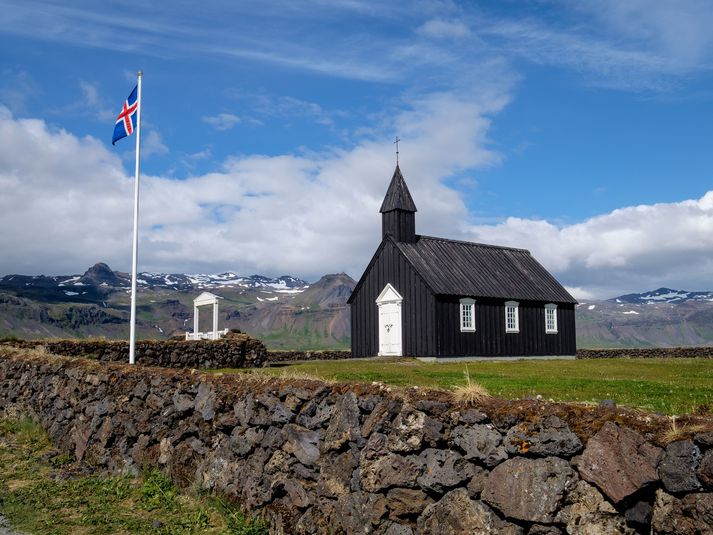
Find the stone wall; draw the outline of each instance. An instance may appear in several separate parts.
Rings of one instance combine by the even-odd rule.
[[[275,363],[320,360],[340,360],[353,358],[350,350],[334,350],[312,351],[285,351],[269,350],[266,359],[267,363]]]
[[[111,471],[135,471],[146,465],[157,465],[181,485],[219,493],[270,519],[275,534],[342,533],[375,533],[384,535],[489,533],[529,535],[643,533],[688,535],[713,532],[713,435],[710,418],[678,422],[689,434],[667,445],[661,440],[663,430],[670,429],[670,419],[617,408],[489,399],[474,408],[455,404],[449,392],[418,389],[393,390],[377,384],[353,385],[247,375],[215,375],[29,354],[18,350],[0,350],[0,410],[20,409],[35,416],[61,450],[73,453],[77,459]]]
[[[608,358],[713,358],[713,346],[706,346],[702,347],[678,347],[628,348],[590,349],[577,349],[577,359]]]
[[[264,363],[267,352],[262,342],[247,335],[230,333],[229,337],[218,340],[180,341],[172,340],[164,341],[140,340],[136,342],[135,359],[139,364],[172,368],[245,368],[261,367]],[[129,343],[124,341],[88,340],[41,340],[37,341],[11,340],[0,342],[0,346],[30,349],[42,348],[49,353],[69,357],[91,358],[104,362],[126,363],[129,359]]]
[[[617,348],[595,349],[577,349],[577,358],[581,359],[604,358],[713,358],[713,346],[703,347],[670,347],[648,348]],[[269,351],[267,361],[271,363],[298,361],[347,359],[352,358],[351,351]]]

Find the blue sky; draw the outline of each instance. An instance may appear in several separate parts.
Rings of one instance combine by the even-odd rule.
[[[0,0],[0,145],[0,224],[13,230],[0,239],[0,273],[76,273],[100,259],[123,271],[130,265],[132,138],[110,147],[114,118],[135,82],[136,69],[144,70],[142,222],[140,269],[167,272],[191,271],[292,274],[312,279],[326,272],[345,271],[357,278],[380,240],[378,207],[394,167],[393,137],[401,137],[401,166],[418,207],[417,232],[527,248],[580,298],[603,297],[665,285],[688,289],[713,289],[712,114],[713,5],[703,1],[618,0],[457,2],[370,2],[357,0],[300,2],[176,2],[146,6],[125,2],[70,2]]]

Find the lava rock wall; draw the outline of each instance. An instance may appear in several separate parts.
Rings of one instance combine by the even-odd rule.
[[[664,446],[656,437],[665,418],[628,411],[529,401],[511,402],[492,400],[476,408],[456,405],[447,392],[418,389],[392,390],[382,385],[329,384],[318,381],[263,377],[253,374],[219,375],[28,354],[19,350],[5,350],[0,358],[0,411],[21,410],[35,416],[61,450],[72,453],[76,459],[113,472],[135,472],[146,466],[158,466],[182,486],[219,493],[268,518],[275,534],[350,533],[391,535],[488,533],[522,535],[645,533],[688,535],[713,532],[713,433],[701,431]]]
[[[145,365],[172,368],[246,368],[262,367],[266,359],[267,351],[262,342],[245,334],[231,334],[229,338],[217,340],[180,341],[172,340],[164,341],[140,340],[136,342],[135,357],[137,363]],[[101,362],[127,363],[129,359],[129,343],[125,341],[85,340],[51,340],[35,341],[11,340],[0,343],[0,346],[33,349],[43,348],[49,353],[63,356],[95,359]]]
[[[704,346],[702,347],[662,347],[640,348],[619,348],[597,349],[577,349],[577,359],[608,358],[713,358],[713,346]]]

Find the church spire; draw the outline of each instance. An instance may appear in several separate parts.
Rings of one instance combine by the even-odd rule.
[[[398,242],[414,243],[416,239],[415,230],[415,214],[417,210],[400,169],[397,164],[380,210],[382,217],[382,240],[388,233]]]
[[[416,208],[398,164],[397,164],[380,210],[381,214],[394,210],[402,210],[412,212],[417,212]]]

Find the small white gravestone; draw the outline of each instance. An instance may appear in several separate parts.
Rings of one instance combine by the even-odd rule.
[[[227,328],[218,332],[218,320],[219,300],[223,298],[208,292],[203,292],[193,301],[194,305],[194,325],[193,332],[186,332],[186,340],[200,340],[202,339],[217,340],[229,332]],[[212,305],[213,309],[213,316],[212,331],[208,332],[199,332],[199,307]]]

